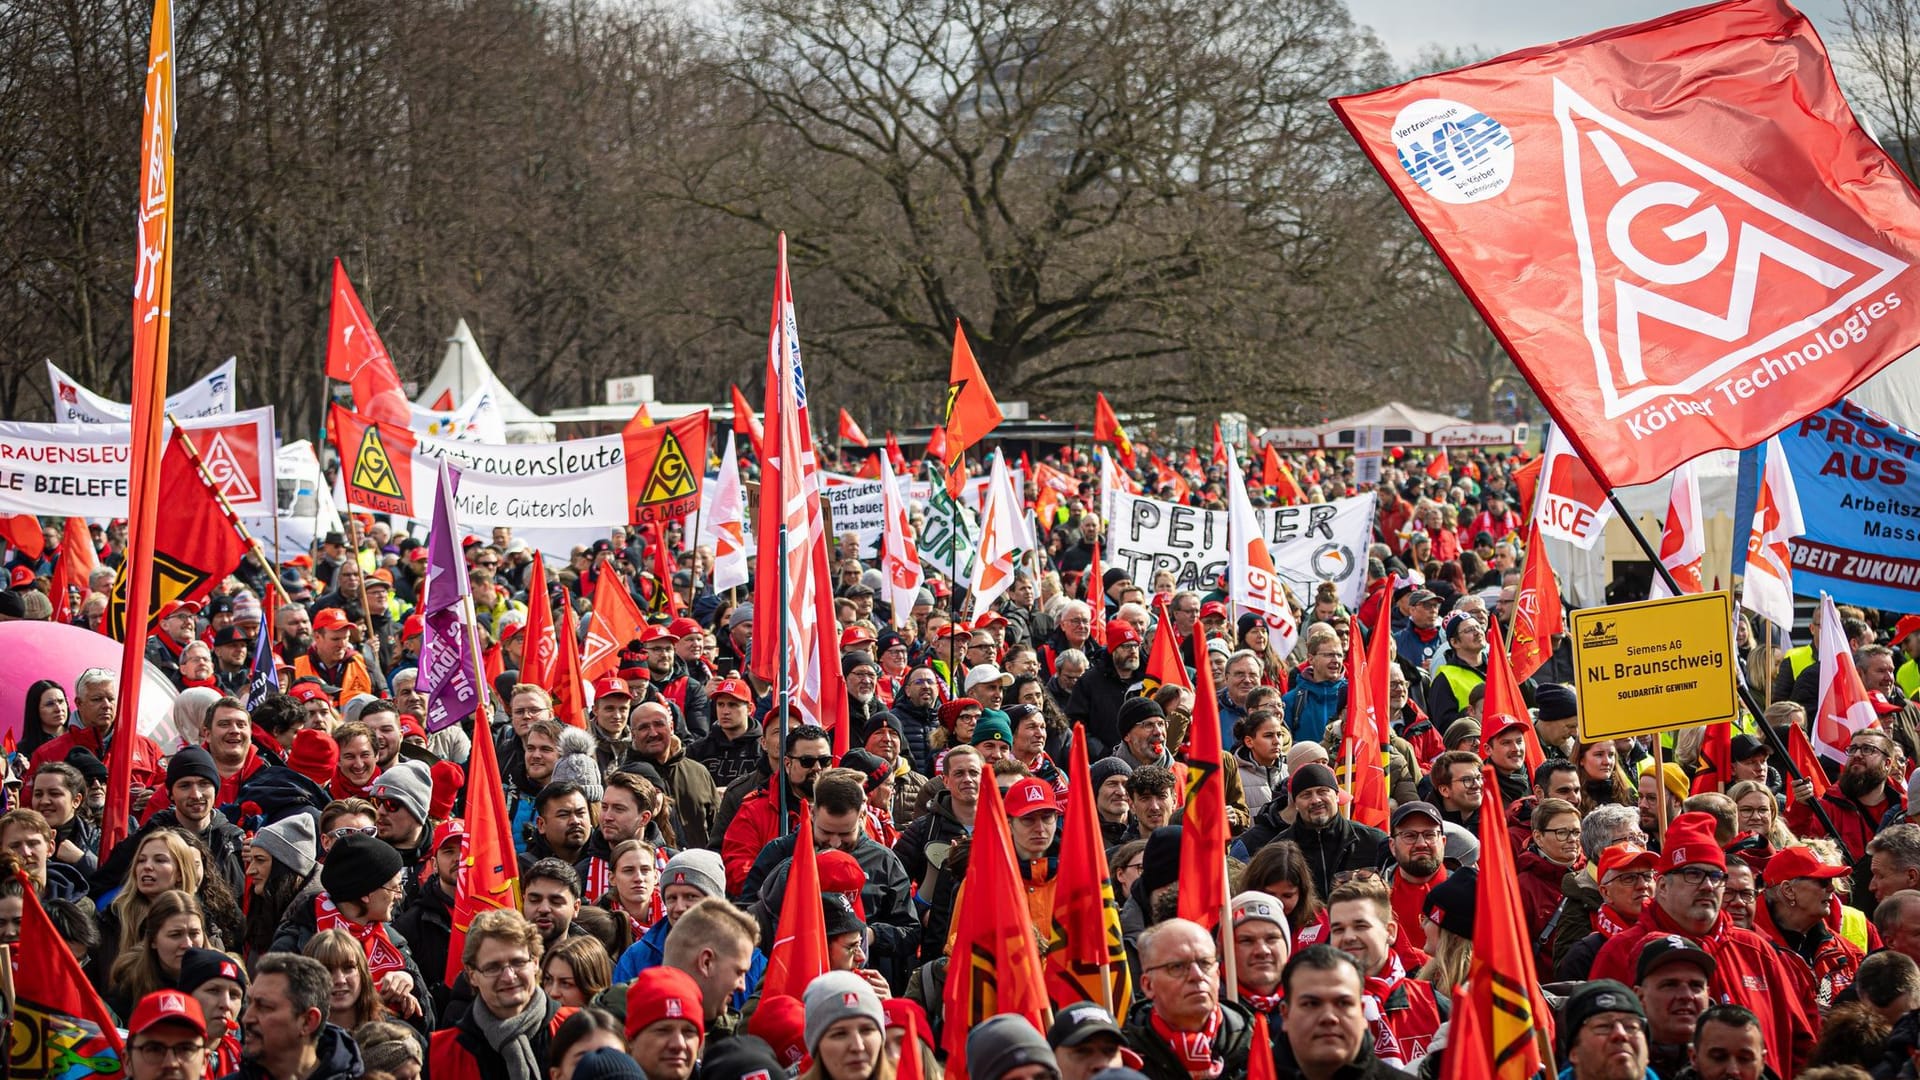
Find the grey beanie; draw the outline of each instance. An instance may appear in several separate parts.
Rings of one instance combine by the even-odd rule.
[[[309,876],[315,868],[317,851],[315,818],[308,813],[298,813],[259,829],[252,838],[252,844],[264,850],[274,859],[302,878]]]
[[[594,757],[590,754],[569,754],[558,759],[552,771],[550,782],[571,781],[581,786],[589,803],[598,804],[603,800],[604,786],[601,772]]]
[[[1025,1017],[1014,1014],[1002,1014],[991,1017],[973,1028],[967,1035],[966,1048],[968,1075],[975,1080],[995,1080],[1016,1069],[1030,1065],[1042,1065],[1057,1078],[1060,1072],[1055,1054],[1042,1035]]]
[[[558,750],[562,756],[582,754],[590,756],[595,755],[596,747],[592,736],[584,729],[563,725],[558,745]]]
[[[416,762],[402,760],[377,777],[369,793],[374,800],[391,799],[400,803],[422,824],[428,822],[432,791],[431,777],[426,767]]]
[[[829,1027],[840,1020],[859,1017],[869,1018],[883,1033],[887,1025],[884,1010],[874,990],[862,976],[850,971],[830,971],[817,977],[807,986],[803,996],[804,1032],[806,1049],[810,1055],[817,1054],[817,1047]]]
[[[1121,758],[1107,757],[1094,762],[1090,767],[1090,777],[1092,786],[1096,793],[1106,780],[1116,775],[1130,777],[1133,772],[1132,766]]]
[[[662,870],[657,888],[661,890],[671,885],[684,885],[694,887],[709,897],[725,897],[726,868],[719,853],[704,849],[686,849],[672,856]]]
[[[350,723],[359,721],[361,714],[368,705],[379,700],[375,695],[364,693],[352,696],[341,709],[343,720]]]

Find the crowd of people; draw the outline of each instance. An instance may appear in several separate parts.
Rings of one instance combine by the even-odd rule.
[[[1737,722],[1727,763],[1711,762],[1701,730],[1584,742],[1566,642],[1524,686],[1527,716],[1484,711],[1490,623],[1509,624],[1524,558],[1512,456],[1454,451],[1447,473],[1397,456],[1382,471],[1366,602],[1350,612],[1331,587],[1298,597],[1299,640],[1287,653],[1260,617],[1233,611],[1220,584],[1100,565],[1097,475],[1087,460],[1062,462],[1079,493],[1048,503],[1043,551],[989,611],[973,612],[937,572],[906,613],[889,609],[877,568],[845,544],[833,572],[849,736],[782,719],[775,689],[754,678],[752,604],[705,586],[710,553],[687,551],[661,581],[652,545],[679,546],[677,531],[626,530],[572,551],[544,595],[528,595],[535,548],[506,529],[464,539],[500,776],[474,772],[473,721],[430,732],[418,677],[425,543],[372,519],[277,568],[244,565],[206,600],[163,607],[145,655],[179,687],[165,744],[124,729],[114,672],[34,683],[8,767],[0,862],[0,941],[19,942],[28,903],[41,908],[127,1036],[126,1075],[136,1078],[535,1080],[938,1077],[946,1063],[948,958],[985,785],[996,785],[1038,940],[1050,938],[1073,742],[1082,741],[1124,939],[1131,1009],[1058,999],[1047,1027],[1000,1015],[965,1031],[966,1074],[979,1080],[1240,1080],[1257,1066],[1284,1080],[1440,1077],[1454,1001],[1472,966],[1481,843],[1507,844],[1554,1034],[1551,1057],[1572,1080],[1909,1079],[1920,1034],[1920,823],[1908,822],[1909,772],[1920,757],[1920,619],[1847,608],[1845,631],[1881,723],[1854,736],[1845,761],[1799,781],[1775,748],[1818,707],[1819,661],[1811,643],[1743,668],[1771,705]],[[1162,635],[1210,666],[1225,747],[1231,905],[1221,938],[1177,915],[1193,691],[1145,679],[1144,660]],[[522,680],[529,605],[572,606],[588,627],[595,583],[613,574],[654,617],[593,686],[581,727],[556,712],[555,688]],[[1352,634],[1391,635],[1388,829],[1359,823],[1336,775]],[[799,995],[763,993],[803,813],[812,833],[830,967]],[[501,785],[518,857],[519,907],[462,915],[456,897],[473,789]],[[0,618],[48,618],[52,563],[15,555]],[[131,813],[124,840],[102,849],[110,753],[131,755]],[[1352,492],[1351,465],[1296,454],[1290,468],[1309,499]],[[250,697],[258,635],[270,633],[280,692]],[[1224,478],[1215,470],[1182,477],[1178,496],[1217,506]],[[96,532],[104,593],[126,545],[116,523]],[[1529,731],[1547,758],[1527,767]]]

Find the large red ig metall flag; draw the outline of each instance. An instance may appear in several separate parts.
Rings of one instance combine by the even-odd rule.
[[[1735,0],[1534,49],[1331,103],[1589,465],[1616,486],[1650,482],[1710,448],[1748,448],[1830,402],[1920,342],[1920,204],[1912,187],[1858,124],[1836,86],[1826,51],[1804,16],[1779,0]]]

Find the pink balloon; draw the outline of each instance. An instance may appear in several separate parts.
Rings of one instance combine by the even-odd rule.
[[[18,739],[23,733],[26,693],[33,683],[46,678],[60,684],[71,703],[77,676],[88,667],[100,667],[119,675],[123,656],[121,643],[99,633],[73,626],[39,621],[16,620],[0,623],[0,680],[0,739],[9,734]],[[140,695],[140,730],[145,731],[168,718],[178,693],[163,673],[149,664],[144,664],[145,676]]]

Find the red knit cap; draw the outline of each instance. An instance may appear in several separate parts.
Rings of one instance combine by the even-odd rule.
[[[817,859],[820,887],[823,892],[841,894],[848,898],[856,914],[864,921],[865,917],[861,894],[867,879],[864,871],[854,856],[844,851],[835,849],[818,852]]]
[[[962,697],[950,700],[944,703],[939,707],[938,714],[939,722],[950,731],[954,730],[961,712],[968,708],[982,708],[982,703],[975,699]]]
[[[790,1066],[802,1064],[806,1059],[804,1006],[799,999],[790,995],[775,995],[764,998],[748,1023],[748,1033],[765,1041],[772,1047],[777,1058]]]
[[[1689,865],[1709,865],[1725,871],[1727,865],[1725,852],[1715,838],[1716,819],[1703,810],[1681,814],[1672,819],[1663,838],[1660,867],[1663,872],[1672,872]]]
[[[338,746],[327,733],[315,729],[302,729],[296,732],[287,761],[288,768],[324,787],[334,778],[338,762]]]
[[[681,1020],[689,1022],[704,1035],[704,1011],[701,992],[690,976],[681,970],[662,965],[644,970],[628,989],[625,1031],[629,1040],[652,1024],[665,1020]]]

